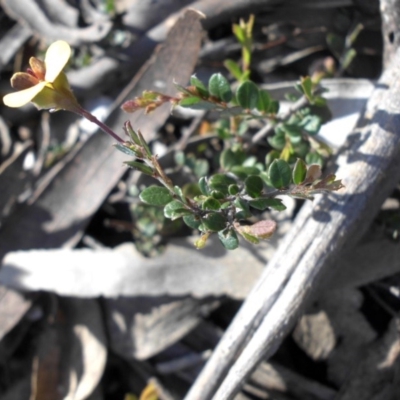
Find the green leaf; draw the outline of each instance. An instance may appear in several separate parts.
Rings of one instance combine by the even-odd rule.
[[[201,223],[201,220],[194,215],[192,214],[188,215],[184,215],[183,218],[184,223],[189,227],[193,229],[198,229]]]
[[[178,197],[182,200],[182,202],[186,204],[187,202],[187,201],[183,193],[182,189],[178,186],[174,186],[174,191]]]
[[[307,154],[305,160],[308,165],[315,164],[317,164],[321,166],[322,168],[323,164],[323,160],[321,156],[317,153],[315,152],[311,152]]]
[[[293,162],[291,160],[291,159],[294,152],[293,147],[289,141],[285,146],[280,155],[280,159],[281,159],[289,163]]]
[[[205,210],[219,210],[221,207],[221,203],[213,197],[209,197],[203,202],[202,207]]]
[[[227,69],[232,75],[236,80],[240,81],[242,77],[242,71],[240,67],[235,61],[231,59],[228,59],[224,61],[224,65]]]
[[[147,175],[153,176],[154,172],[154,170],[150,167],[140,162],[136,161],[128,161],[123,163],[127,165],[130,167],[138,170],[143,173]]]
[[[199,182],[199,187],[202,194],[207,195],[209,195],[210,191],[208,187],[206,176],[205,178],[204,176],[200,178],[198,184]]]
[[[227,79],[221,74],[217,73],[212,75],[209,81],[208,89],[211,95],[225,102],[229,102],[232,98],[232,93],[230,85]]]
[[[249,167],[254,167],[257,163],[258,161],[256,156],[248,156],[243,162],[242,166]]]
[[[259,90],[256,84],[251,81],[244,81],[238,88],[236,94],[236,98],[239,105],[245,109],[254,109],[258,107],[259,97]]]
[[[312,102],[313,98],[313,94],[312,92],[313,86],[311,78],[308,76],[306,77],[302,77],[300,83],[304,94],[309,101]]]
[[[246,40],[246,33],[245,29],[241,26],[237,24],[233,24],[232,30],[234,34],[239,42],[239,43],[244,44]]]
[[[187,198],[193,199],[198,196],[202,196],[202,192],[201,192],[198,184],[194,182],[189,182],[191,183],[184,184],[182,188],[183,195]]]
[[[219,199],[220,200],[225,198],[224,192],[223,194],[221,191],[216,190],[212,190],[211,192],[211,196],[215,199]]]
[[[261,195],[263,188],[263,183],[262,179],[258,176],[254,175],[251,175],[246,178],[245,182],[244,182],[247,193],[250,197],[255,198],[259,197]]]
[[[229,184],[228,190],[230,195],[234,195],[238,194],[240,190],[238,185],[234,184],[230,185]]]
[[[137,157],[137,152],[134,151],[125,145],[123,145],[119,143],[115,144],[114,143],[114,147],[121,152],[129,156],[136,157]]]
[[[296,125],[282,124],[282,128],[287,135],[288,135],[289,139],[292,144],[298,144],[302,140],[302,136],[301,132],[300,127]]]
[[[268,112],[271,101],[271,98],[269,94],[266,90],[259,90],[259,97],[257,105],[257,109],[261,112]]]
[[[242,120],[239,124],[237,131],[237,133],[239,136],[243,136],[249,129],[249,126],[246,120]]]
[[[209,164],[207,160],[203,159],[197,159],[195,162],[194,166],[193,171],[197,178],[203,177],[204,176],[208,174],[209,168]]]
[[[250,175],[257,175],[261,172],[260,171],[257,167],[239,166],[235,166],[231,168],[231,172],[235,174],[239,178],[243,180],[247,178]]]
[[[151,151],[149,147],[140,130],[138,130],[137,135],[141,145],[145,151],[146,153],[148,158],[151,158],[152,156],[152,155]]]
[[[210,189],[219,191],[227,195],[229,193],[228,190],[229,185],[234,184],[236,183],[235,179],[223,174],[214,174],[209,180],[208,184]]]
[[[253,215],[251,214],[248,202],[238,197],[238,198],[235,199],[234,204],[238,209],[243,210],[238,212],[237,211],[236,216],[237,220],[249,218],[249,217]]]
[[[164,216],[169,219],[174,220],[179,218],[185,215],[187,215],[191,214],[191,211],[184,207],[184,206],[181,201],[174,200],[170,202],[164,207]]]
[[[282,200],[274,198],[257,198],[259,199],[250,200],[249,203],[250,206],[257,209],[262,211],[266,209],[266,208],[270,208],[275,210],[278,211],[282,211],[286,209],[286,207],[282,202]]]
[[[177,166],[182,166],[186,163],[185,162],[186,157],[184,152],[182,151],[176,151],[174,154],[174,159]]]
[[[193,86],[195,86],[199,93],[200,94],[205,97],[208,97],[209,95],[208,91],[206,87],[203,83],[203,82],[198,79],[195,75],[192,75],[190,79],[190,84]]]
[[[266,166],[268,167],[275,159],[279,159],[280,155],[280,152],[276,150],[271,150],[271,151],[267,153],[265,161]]]
[[[257,244],[259,243],[259,239],[256,237],[246,232],[241,230],[237,230],[238,233],[247,241],[253,244]]]
[[[272,147],[277,150],[281,150],[285,147],[286,143],[286,140],[284,132],[282,130],[278,130],[278,126],[275,131],[275,135],[271,137],[268,137],[268,142],[271,146]]]
[[[197,97],[191,96],[189,97],[183,98],[179,103],[180,106],[193,109],[196,110],[213,110],[218,108],[217,105],[211,102],[206,101],[199,98]]]
[[[291,170],[289,164],[283,160],[279,159],[273,161],[268,170],[269,179],[274,188],[281,189],[287,187],[291,181]]]
[[[302,160],[301,159],[297,159],[293,169],[292,176],[293,182],[297,185],[301,184],[305,179],[307,171],[307,167],[306,163]]]
[[[232,229],[225,229],[222,231],[218,231],[218,236],[223,246],[228,250],[233,250],[237,248],[239,244],[238,238],[235,231]]]
[[[181,100],[180,100],[178,104],[183,107],[190,107],[202,101],[201,98],[200,98],[196,96],[189,96],[191,97],[186,97]]]
[[[351,48],[346,51],[341,60],[343,70],[347,70],[353,61],[357,54],[356,50],[353,48]]]
[[[314,105],[319,107],[323,107],[327,105],[327,100],[324,98],[320,96],[316,96],[315,98],[314,96],[313,103]]]
[[[136,132],[132,127],[131,123],[128,121],[124,124],[124,128],[123,128],[125,131],[135,144],[140,145],[140,141],[138,136]]]
[[[267,113],[270,114],[277,114],[280,108],[280,104],[279,101],[275,100],[271,100]]]
[[[235,152],[234,152],[230,149],[226,149],[221,152],[219,161],[221,166],[224,170],[229,171],[231,167],[240,163],[239,157],[236,156]]]
[[[305,159],[306,155],[309,151],[310,149],[310,145],[308,141],[302,140],[300,143],[294,146],[294,150],[296,155],[300,158]]]
[[[315,115],[307,115],[301,122],[301,127],[307,132],[311,135],[314,135],[318,133],[321,127],[322,121],[322,120],[319,116]]]
[[[167,204],[172,201],[173,197],[167,188],[160,186],[153,185],[144,189],[139,196],[142,201],[148,204],[155,206],[163,206]]]
[[[225,217],[222,214],[218,213],[210,213],[203,218],[203,224],[202,224],[207,230],[215,232],[222,230],[226,227],[227,221]]]
[[[175,82],[174,81],[174,86],[176,87],[178,91],[190,97],[191,96],[193,95],[187,88]]]

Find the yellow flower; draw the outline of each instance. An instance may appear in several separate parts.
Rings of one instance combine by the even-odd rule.
[[[39,109],[51,109],[56,110],[63,109],[76,112],[79,106],[70,88],[66,75],[62,71],[69,59],[71,54],[70,46],[64,41],[56,41],[50,45],[46,53],[44,62],[32,56],[29,61],[30,69],[26,72],[19,72],[14,74],[11,79],[11,86],[19,91],[5,95],[3,101],[5,105],[16,108],[21,107],[30,102],[34,103]]]

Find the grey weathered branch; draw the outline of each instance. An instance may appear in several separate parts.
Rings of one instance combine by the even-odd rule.
[[[59,39],[63,39],[73,46],[77,46],[83,43],[88,43],[100,41],[108,34],[112,27],[111,21],[101,21],[88,27],[83,28],[79,28],[67,26],[61,24],[50,20],[44,11],[37,2],[31,0],[17,1],[2,0],[1,3],[6,13],[12,18],[24,25],[29,27],[32,31],[39,34],[50,42]],[[68,14],[72,10],[68,8]]]
[[[251,372],[261,360],[272,355],[309,299],[318,290],[318,281],[327,271],[335,268],[335,264],[342,252],[354,246],[366,231],[380,207],[400,178],[400,169],[398,163],[400,155],[400,51],[398,50],[379,82],[369,102],[362,123],[349,139],[346,147],[336,159],[338,167],[337,173],[347,187],[343,193],[318,198],[315,202],[307,204],[300,212],[291,231],[287,236],[237,315],[187,396],[185,400],[221,400],[232,399]],[[382,9],[387,11],[386,1],[382,1]]]

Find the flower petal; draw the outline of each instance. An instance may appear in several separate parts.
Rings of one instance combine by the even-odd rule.
[[[18,72],[13,75],[11,79],[11,85],[14,89],[21,90],[27,89],[32,87],[38,84],[39,83],[38,79],[34,77],[34,76],[27,73],[22,72]]]
[[[41,82],[36,85],[30,88],[16,92],[8,94],[3,97],[3,101],[6,106],[16,108],[21,107],[29,103],[36,95],[42,91],[45,86],[46,82]]]
[[[70,57],[71,53],[70,47],[68,43],[60,40],[55,42],[51,44],[46,53],[45,60],[46,69],[45,80],[48,82],[53,82],[64,68]]]
[[[45,80],[46,67],[44,62],[40,60],[35,57],[31,57],[29,61],[30,66],[35,76],[41,81]]]

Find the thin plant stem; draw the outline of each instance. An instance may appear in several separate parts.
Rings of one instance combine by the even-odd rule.
[[[118,135],[109,127],[105,124],[99,120],[92,114],[86,110],[81,107],[80,107],[73,111],[80,115],[98,126],[99,128],[112,137],[120,143],[124,145],[125,141]]]

